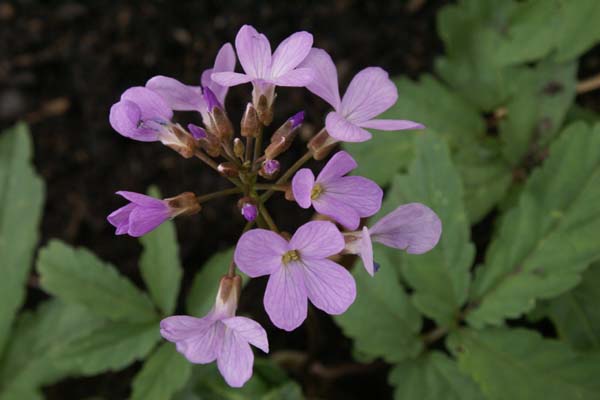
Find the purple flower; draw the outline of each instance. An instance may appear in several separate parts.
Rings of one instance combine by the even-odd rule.
[[[263,165],[263,169],[266,175],[271,176],[279,172],[280,168],[280,164],[278,160],[272,159],[270,160],[266,160]]]
[[[309,68],[297,68],[307,55],[312,47],[313,39],[311,34],[303,31],[294,33],[282,42],[272,55],[269,41],[265,35],[258,32],[252,26],[244,25],[237,34],[235,44],[238,57],[245,74],[232,72],[213,72],[212,79],[219,84],[228,87],[253,81],[256,99],[263,93],[272,104],[274,86],[290,86],[295,87],[307,85],[314,78],[314,72]]]
[[[359,72],[352,80],[343,97],[340,101],[337,72],[331,57],[322,49],[313,48],[300,66],[314,69],[316,74],[313,81],[306,86],[309,90],[329,103],[336,110],[328,114],[326,120],[326,128],[329,135],[340,141],[349,142],[362,142],[371,139],[371,134],[363,128],[392,131],[425,128],[422,124],[406,120],[387,120],[374,118],[388,109],[397,101],[397,88],[389,78],[388,73],[378,67],[368,67]]]
[[[359,228],[360,218],[372,216],[380,209],[383,192],[377,184],[366,178],[358,176],[343,176],[358,166],[353,158],[345,151],[340,151],[333,156],[320,173],[316,180],[311,170],[305,168],[298,171],[292,181],[292,189],[296,202],[303,208],[308,208],[312,205],[316,211],[332,218],[348,229],[353,230]]]
[[[135,140],[150,142],[162,140],[171,135],[170,131],[171,119],[173,114],[168,104],[164,101],[160,95],[149,89],[142,87],[132,87],[123,93],[120,100],[111,107],[109,119],[112,127],[120,134]]]
[[[167,201],[158,199],[138,193],[125,191],[120,191],[116,193],[131,202],[125,206],[122,207],[110,214],[107,218],[110,223],[116,228],[116,235],[127,234],[134,237],[138,237],[142,236],[156,228],[172,216],[172,211]]]
[[[262,229],[251,230],[242,235],[236,247],[234,257],[235,262],[242,271],[251,277],[270,275],[264,297],[264,306],[271,320],[277,327],[289,331],[294,330],[306,319],[308,298],[318,308],[330,314],[342,314],[353,303],[356,295],[356,288],[354,280],[350,273],[341,266],[326,258],[341,252],[345,246],[343,236],[331,222],[323,221],[313,221],[305,224],[298,229],[289,242],[276,233]]]
[[[208,104],[202,89],[203,88],[210,90],[212,96],[218,104],[224,104],[228,88],[220,85],[210,79],[211,73],[216,72],[233,71],[235,67],[236,57],[231,44],[227,43],[222,46],[217,55],[213,68],[205,70],[202,74],[201,81],[202,87],[186,85],[173,78],[162,76],[156,76],[152,78],[146,83],[146,87],[154,91],[160,95],[172,110],[181,111],[197,111],[205,115],[208,111]]]
[[[239,275],[233,278],[224,277],[221,281],[214,308],[209,314],[202,318],[197,318],[189,316],[173,316],[163,319],[160,324],[160,333],[167,340],[175,343],[177,351],[181,352],[191,363],[205,364],[217,361],[218,369],[228,384],[233,387],[242,387],[252,375],[254,356],[250,344],[268,353],[269,347],[266,332],[258,323],[248,318],[235,316],[239,292]]]
[[[345,252],[353,254],[359,254],[368,273],[373,275],[376,270],[373,259],[372,241],[378,242],[390,247],[405,250],[410,254],[422,254],[432,249],[439,241],[442,231],[442,225],[440,220],[433,210],[420,203],[409,203],[399,207],[379,220],[372,228],[363,227],[361,231],[345,233],[346,241]]]
[[[241,208],[241,213],[244,218],[249,222],[254,221],[258,215],[258,211],[257,206],[251,203],[244,203]]]

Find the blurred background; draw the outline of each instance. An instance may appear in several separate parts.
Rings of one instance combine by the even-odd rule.
[[[9,128],[19,120],[28,123],[33,137],[35,168],[45,181],[47,194],[41,224],[40,246],[53,237],[91,250],[102,259],[117,265],[119,271],[141,287],[142,281],[137,267],[141,249],[137,239],[114,236],[114,228],[107,223],[106,216],[124,202],[113,193],[122,189],[144,193],[152,183],[167,197],[189,190],[200,194],[227,187],[224,181],[197,160],[185,160],[164,146],[131,141],[113,131],[108,122],[108,111],[127,87],[144,84],[152,75],[168,75],[188,84],[198,84],[202,70],[210,66],[221,44],[233,41],[240,26],[248,22],[267,35],[273,46],[293,32],[304,29],[314,34],[314,45],[328,50],[337,65],[342,89],[356,72],[367,66],[381,66],[393,76],[401,75],[413,79],[434,69],[434,60],[445,51],[436,29],[437,11],[452,2],[433,0],[379,1],[338,0],[332,1],[148,1],[40,1],[0,1],[0,129]],[[290,335],[271,326],[260,302],[265,281],[252,282],[242,296],[242,312],[252,314],[268,331],[272,349],[306,352],[312,361],[310,369],[287,370],[301,385],[306,397],[328,399],[392,399],[392,388],[387,382],[388,365],[380,361],[364,365],[353,363],[352,344],[328,316],[319,313]],[[244,224],[234,198],[205,204],[201,215],[176,221],[184,271],[180,304],[198,268],[214,253],[234,245]],[[140,370],[139,362],[119,372],[110,372],[87,378],[71,378],[43,389],[48,399],[127,398],[133,376]],[[306,110],[305,138],[297,141],[284,163],[303,153],[306,139],[319,125],[329,106],[306,91],[280,89],[274,127],[299,110]],[[312,214],[282,200],[272,201],[272,213],[283,229],[292,230]],[[238,121],[251,92],[248,85],[231,88],[226,107],[233,121]],[[580,61],[578,75],[581,80],[600,70],[600,47],[588,49]],[[25,307],[32,308],[47,297],[31,277]],[[600,97],[592,91],[577,96],[577,103],[595,112],[600,108]],[[474,241],[482,246],[487,242],[491,220],[487,218],[474,227]]]

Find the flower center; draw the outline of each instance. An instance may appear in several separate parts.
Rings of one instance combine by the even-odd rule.
[[[311,191],[311,200],[315,200],[316,199],[322,194],[324,190],[322,186],[322,185],[317,183],[317,184],[314,185]]]
[[[300,257],[298,252],[296,251],[298,250],[291,250],[287,252],[282,256],[282,260],[283,264],[287,264],[293,261],[299,261]]]

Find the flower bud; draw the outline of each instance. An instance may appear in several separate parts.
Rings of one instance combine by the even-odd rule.
[[[222,141],[229,141],[233,135],[233,126],[226,113],[224,108],[220,103],[212,91],[207,87],[203,87],[203,96],[207,105],[208,113],[204,121],[209,133],[217,137]]]
[[[255,204],[246,203],[242,206],[241,211],[241,213],[244,218],[249,222],[251,222],[255,220],[258,214],[258,210]]]
[[[188,130],[194,138],[194,139],[198,140],[207,138],[207,134],[204,128],[201,127],[197,125],[191,123],[189,124],[188,125]]]
[[[279,173],[280,169],[280,165],[279,161],[273,159],[271,160],[267,160],[263,163],[261,168],[259,171],[259,175],[263,177],[268,179],[272,179]]]
[[[223,276],[220,281],[218,292],[215,300],[214,311],[214,315],[222,318],[233,317],[236,311],[241,291],[242,282],[239,274],[232,277],[228,276]]]
[[[238,168],[231,162],[224,162],[220,164],[219,164],[217,168],[219,173],[223,176],[228,177],[234,177],[238,176],[239,172]]]
[[[170,215],[172,218],[181,215],[186,216],[193,215],[201,211],[201,206],[195,194],[191,192],[185,192],[173,197],[164,199],[168,206],[170,210]]]
[[[178,124],[173,124],[159,135],[159,140],[166,146],[176,151],[185,158],[191,158],[194,154],[197,148],[197,144],[193,137]]]
[[[248,103],[245,111],[241,121],[241,135],[245,137],[256,137],[259,133],[261,129],[260,124],[256,110],[252,104]]]
[[[320,132],[311,139],[307,146],[312,152],[314,160],[322,160],[327,157],[327,156],[335,146],[337,140],[331,137],[328,133],[324,127]]]
[[[304,117],[304,112],[300,111],[289,119],[280,127],[276,131],[271,138],[271,144],[265,149],[265,155],[267,159],[274,159],[290,147],[298,132],[298,128],[303,121]]]
[[[233,149],[235,156],[241,159],[245,158],[244,157],[245,149],[244,143],[238,138],[235,138],[233,144]]]

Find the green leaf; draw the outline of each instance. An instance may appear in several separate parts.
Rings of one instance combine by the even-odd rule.
[[[513,166],[521,162],[525,156],[536,157],[549,144],[561,127],[567,112],[575,97],[576,75],[576,63],[556,64],[549,62],[541,62],[534,68],[527,68],[514,78],[519,84],[519,90],[514,94],[506,105],[507,113],[506,118],[501,121],[499,131],[503,146],[503,155]]]
[[[450,336],[448,342],[449,347],[458,359],[460,370],[468,374],[479,384],[487,399],[510,400],[562,400],[567,399],[590,400],[597,399],[600,392],[600,382],[597,378],[600,373],[600,352],[583,355],[576,353],[562,342],[543,338],[536,332],[523,329],[489,329],[481,331],[465,330]]]
[[[560,337],[568,342],[574,349],[583,350],[600,349],[600,314],[598,306],[600,302],[600,264],[594,264],[583,274],[581,283],[574,289],[550,301],[544,307],[545,313],[554,323]]]
[[[559,0],[531,0],[518,3],[509,18],[504,39],[495,49],[497,61],[504,65],[535,61],[547,55],[554,51],[553,58],[558,61],[568,61],[576,58],[600,40],[600,28],[596,22],[600,19],[600,4],[594,0],[563,1]]]
[[[453,324],[461,307],[467,299],[470,276],[469,271],[474,258],[475,249],[470,240],[470,227],[463,203],[463,195],[461,179],[450,158],[448,147],[444,141],[431,132],[416,138],[416,157],[407,175],[399,176],[394,180],[391,191],[386,198],[384,209],[393,208],[405,203],[418,202],[425,204],[436,212],[442,221],[443,232],[440,241],[434,249],[422,255],[402,254],[402,268],[404,279],[415,289],[412,299],[416,307],[427,316],[435,320],[441,325],[447,326]]]
[[[152,349],[160,338],[158,322],[148,323],[115,322],[110,321],[87,335],[68,342],[61,348],[57,349],[56,362],[60,366],[74,370],[84,375],[92,375],[107,371],[116,371],[125,367],[137,360],[143,359]]]
[[[213,307],[221,277],[226,274],[233,257],[234,247],[218,252],[209,258],[194,278],[192,285],[187,297],[187,306],[186,310],[189,315],[195,315],[199,316],[207,314]],[[243,279],[243,284],[247,283],[247,276],[241,275]]]
[[[32,145],[29,132],[25,124],[19,124],[8,131],[4,131],[0,137],[0,292],[0,355],[1,357],[16,312],[22,304],[25,294],[25,285],[30,269],[34,252],[38,239],[38,229],[44,198],[44,185],[41,179],[37,176],[31,163],[32,153]]]
[[[402,78],[395,80],[399,93],[399,98],[395,105],[383,114],[381,118],[409,119],[422,123],[429,129],[435,130],[448,140],[452,147],[460,147],[469,143],[485,131],[484,122],[476,109],[467,103],[431,76],[425,75],[417,82]],[[345,143],[344,148],[349,151],[356,160],[359,166],[354,172],[359,175],[364,175],[374,180],[381,185],[386,185],[398,171],[405,169],[412,159],[412,147],[413,138],[419,134],[415,132],[374,132],[373,139],[366,143],[354,144]]]
[[[142,277],[148,288],[151,297],[155,303],[166,316],[172,314],[175,308],[181,278],[183,273],[179,257],[179,250],[174,223],[171,221],[166,221],[153,231],[143,236],[139,239],[144,248],[140,260],[140,270]],[[156,187],[149,188],[149,195],[157,198],[161,198],[160,193]]]
[[[415,360],[405,361],[396,365],[389,374],[389,383],[395,387],[394,396],[396,400],[414,399],[423,400],[475,400],[484,399],[480,389],[469,377],[460,372],[455,361],[441,352],[434,351],[423,355]]]
[[[469,220],[473,224],[478,222],[494,208],[506,195],[513,179],[510,165],[502,158],[496,141],[488,141],[461,148],[455,155],[454,160],[462,178],[464,189],[464,201]]]
[[[368,356],[381,357],[390,362],[397,362],[412,357],[416,357],[422,349],[422,343],[418,336],[422,322],[419,314],[410,302],[406,293],[399,281],[397,268],[388,256],[389,252],[381,247],[375,246],[375,257],[382,266],[373,278],[358,264],[353,272],[357,288],[357,296],[355,301],[345,313],[334,317],[335,321],[342,329],[345,335],[353,339],[355,349]]]
[[[115,267],[98,259],[94,254],[84,249],[75,249],[61,242],[53,240],[40,253],[37,264],[41,286],[47,291],[68,303],[80,304],[86,307],[93,313],[114,320],[137,322],[153,321],[158,318],[151,303],[146,295],[137,288],[127,279],[119,275]]]
[[[177,352],[174,345],[170,343],[164,343],[147,359],[142,368],[133,381],[133,388],[131,400],[168,400],[185,385],[191,375],[192,365],[187,359]]]
[[[72,368],[59,367],[55,361],[65,343],[87,335],[103,324],[103,320],[92,315],[83,307],[76,305],[68,305],[54,299],[42,303],[35,312],[27,311],[20,315],[15,326],[14,333],[8,343],[7,350],[0,366],[0,398],[11,398],[7,393],[29,392],[33,393],[37,387],[57,381],[75,372]]]
[[[584,124],[574,124],[567,128],[550,149],[550,154],[543,165],[534,172],[521,193],[518,205],[506,213],[501,222],[499,230],[487,251],[485,264],[479,269],[472,288],[471,298],[477,306],[466,318],[472,326],[480,327],[486,324],[500,324],[504,318],[514,318],[532,309],[537,299],[546,299],[557,296],[578,284],[582,271],[593,261],[600,258],[600,242],[596,239],[600,234],[600,213],[597,206],[600,200],[600,124],[592,129]]]

